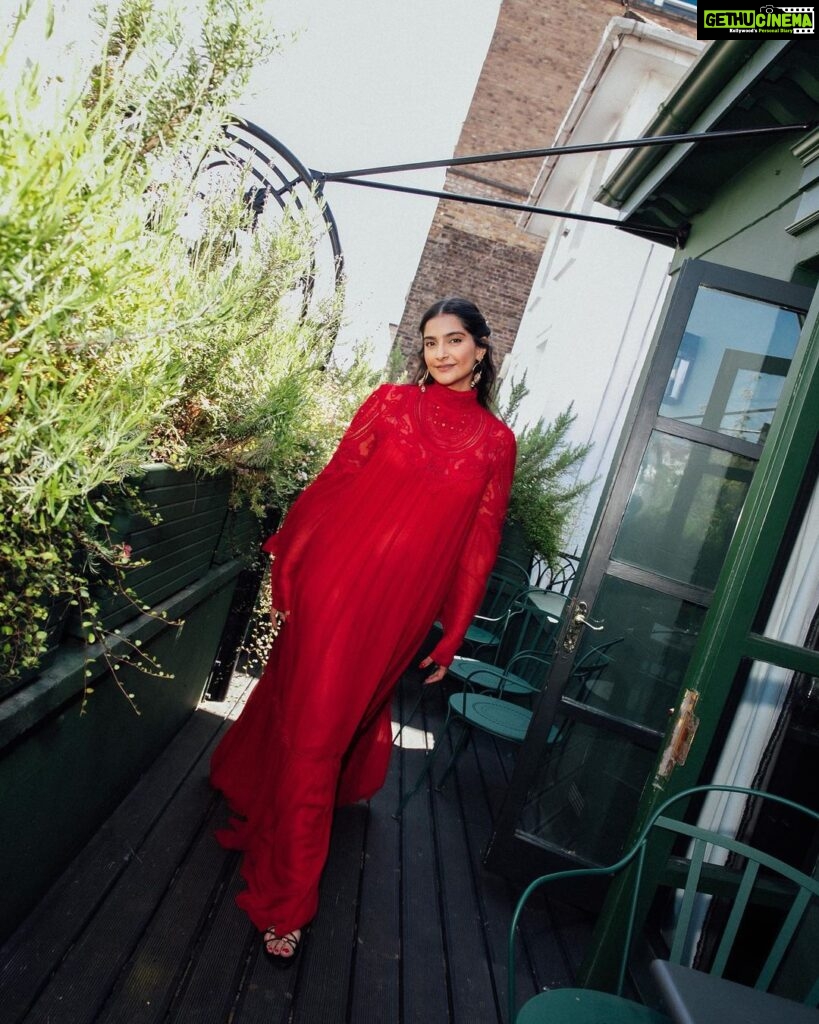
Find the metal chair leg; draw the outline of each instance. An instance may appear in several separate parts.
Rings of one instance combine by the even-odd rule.
[[[471,736],[471,727],[462,721],[462,730],[457,740],[452,753],[445,769],[440,779],[435,787],[436,791],[441,791],[445,783],[455,766],[456,762],[466,747]]]
[[[404,729],[408,726],[414,717],[420,706],[424,696],[425,688],[423,682],[419,689],[418,695],[408,716],[405,717],[399,729],[393,738],[393,744],[397,745]]]
[[[416,794],[431,771],[435,760],[450,727],[450,718],[448,714],[441,734],[435,742],[433,748],[426,753],[422,767],[411,789],[404,794],[392,816],[396,821],[400,818],[409,800]]]

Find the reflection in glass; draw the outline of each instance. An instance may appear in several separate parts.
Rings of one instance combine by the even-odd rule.
[[[604,632],[597,634],[585,632],[575,659],[575,670],[564,690],[564,695],[606,713],[658,731],[666,729],[668,709],[674,702],[689,662],[705,613],[705,608],[608,575],[603,581],[589,616],[605,624]],[[582,678],[584,662],[597,663],[597,646],[618,640],[604,652],[607,664],[586,683]]]
[[[697,443],[655,431],[651,436],[612,551],[613,558],[682,582],[712,590],[715,585],[753,474],[755,461]]]
[[[798,339],[801,327],[800,316],[794,312],[769,303],[701,286],[696,297],[669,377],[660,411],[662,415],[755,443],[764,443]]]
[[[760,362],[758,369],[747,367],[737,367],[731,377],[728,397],[716,428],[721,432],[755,443],[764,443],[781,391],[789,362],[782,360],[766,359]],[[777,364],[781,364],[781,371],[777,372]]]
[[[819,676],[787,670],[755,661],[751,665],[739,710],[745,732],[738,723],[733,721],[718,768],[729,781],[744,785],[757,785],[763,777],[770,791],[784,795],[815,810],[819,810],[819,795],[813,770],[819,725]],[[730,824],[752,832],[754,842],[803,871],[810,873],[816,869],[816,829],[798,815],[791,815],[784,809],[752,822],[739,820],[739,814]],[[819,640],[819,622],[815,621],[806,645],[814,651]],[[758,702],[754,708],[749,702],[755,698]]]
[[[706,612],[704,608],[609,575],[603,580],[589,617],[604,624],[604,633],[584,633],[563,696],[592,709],[664,733]],[[657,753],[638,746],[630,738],[613,734],[602,721],[600,726],[574,721],[569,713],[557,716],[533,779],[520,821],[524,831],[541,841],[576,854],[580,857],[599,862],[615,858],[636,806],[637,799]]]
[[[554,741],[548,744],[521,815],[522,830],[541,842],[572,853],[580,858],[600,863],[614,859],[621,848],[635,813],[639,797],[655,756],[653,752],[637,747],[625,738],[567,718],[558,718]]]

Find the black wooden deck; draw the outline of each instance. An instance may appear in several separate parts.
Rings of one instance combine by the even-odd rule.
[[[491,1024],[505,1020],[506,935],[517,889],[484,869],[480,855],[512,765],[515,749],[487,740],[469,746],[443,791],[423,788],[409,803],[400,823],[392,817],[403,786],[412,782],[422,763],[424,738],[440,730],[443,702],[439,692],[426,693],[422,713],[404,733],[385,788],[367,805],[344,808],[337,813],[319,910],[296,965],[281,971],[260,955],[260,937],[233,901],[240,884],[237,855],[220,849],[211,834],[226,818],[223,804],[206,783],[209,754],[246,697],[251,679],[236,676],[227,701],[203,705],[0,952],[0,1020],[7,1024],[146,1024],[212,1022],[243,1024],[341,1024]],[[518,973],[520,994],[569,981],[589,926],[582,914],[565,908],[542,907],[528,915]],[[418,675],[407,673],[396,695],[396,718],[417,693]]]

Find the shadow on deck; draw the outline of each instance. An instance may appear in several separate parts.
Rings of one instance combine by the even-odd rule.
[[[207,784],[208,759],[229,720],[237,715],[253,681],[237,675],[226,702],[203,704],[0,952],[1,1017],[8,1024],[144,1024],[208,1022],[333,1024],[337,1022],[392,1024],[493,1024],[504,1021],[507,929],[518,888],[484,869],[480,856],[510,773],[515,749],[486,740],[470,745],[442,793],[428,787],[410,801],[400,823],[392,817],[403,786],[411,784],[420,768],[426,742],[441,729],[444,702],[438,692],[426,693],[422,714],[404,732],[384,789],[368,804],[338,810],[318,915],[309,931],[302,954],[294,967],[279,971],[260,954],[260,937],[233,901],[240,887],[237,855],[220,849],[211,833],[225,821],[224,805]],[[551,905],[530,913],[523,926],[518,986],[521,999],[541,987],[569,983],[589,933],[589,920],[579,911]],[[419,675],[408,671],[396,694],[395,719],[418,691]]]

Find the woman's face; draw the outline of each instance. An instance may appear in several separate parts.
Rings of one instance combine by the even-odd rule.
[[[423,350],[425,363],[433,379],[439,384],[457,391],[470,390],[475,362],[483,359],[486,350],[478,345],[465,328],[459,317],[453,314],[442,314],[427,321],[423,334]]]

